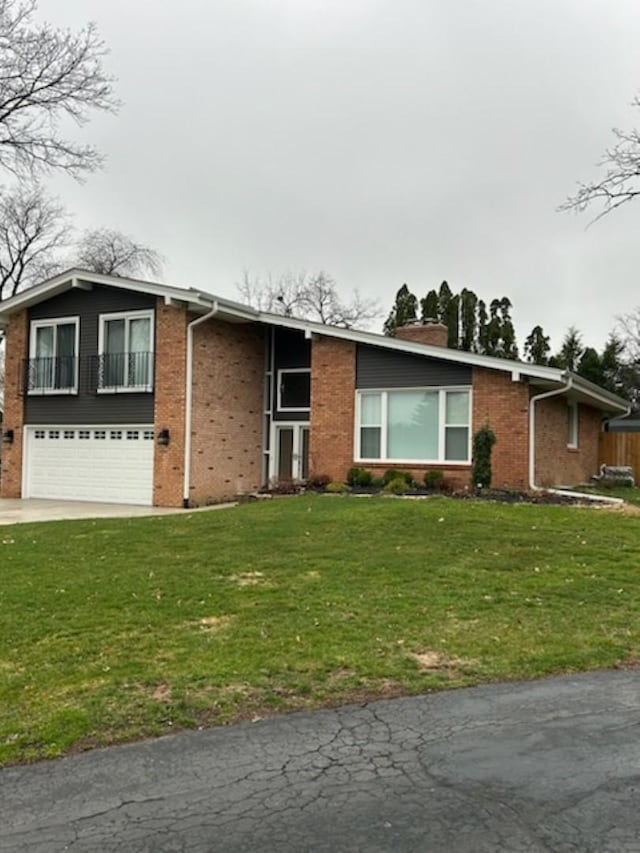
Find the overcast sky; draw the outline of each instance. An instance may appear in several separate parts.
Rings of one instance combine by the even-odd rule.
[[[420,297],[446,279],[455,292],[466,286],[487,300],[505,295],[512,299],[520,346],[533,325],[542,324],[556,349],[567,326],[576,324],[590,345],[601,347],[617,315],[640,306],[640,200],[587,228],[592,215],[559,214],[555,209],[579,182],[596,176],[598,160],[611,140],[611,127],[640,125],[640,112],[628,106],[640,86],[640,11],[637,0],[180,0],[40,0],[40,15],[58,25],[76,28],[93,19],[112,51],[107,61],[124,104],[118,116],[98,116],[80,134],[98,145],[108,158],[105,170],[81,186],[62,176],[50,184],[83,227],[113,226],[158,249],[166,257],[165,281],[238,299],[236,284],[245,269],[254,274],[327,270],[345,294],[354,289],[380,300],[386,315],[403,281]]]

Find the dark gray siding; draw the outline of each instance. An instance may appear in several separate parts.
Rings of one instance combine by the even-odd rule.
[[[357,348],[356,387],[360,389],[373,388],[390,388],[463,385],[472,385],[472,370],[469,366],[434,358],[395,351],[372,346],[359,344]]]
[[[151,309],[155,308],[155,297],[146,294],[95,285],[91,291],[72,289],[32,307],[29,312],[29,320],[71,316],[80,317],[79,372],[79,391],[77,395],[25,395],[25,423],[32,424],[143,424],[153,423],[154,409],[154,394],[148,393],[96,394],[92,358],[98,354],[98,318],[100,314],[123,311]]]
[[[294,411],[278,412],[277,407],[277,387],[278,371],[283,369],[302,368],[311,368],[311,340],[305,338],[304,332],[297,330],[275,327],[274,332],[274,374],[272,386],[273,392],[272,408],[274,421],[308,421],[310,416],[309,411]]]

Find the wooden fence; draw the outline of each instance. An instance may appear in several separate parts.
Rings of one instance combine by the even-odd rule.
[[[632,466],[636,481],[640,482],[640,432],[602,432],[599,438],[599,464]]]

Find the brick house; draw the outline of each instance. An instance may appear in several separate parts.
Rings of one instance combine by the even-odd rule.
[[[446,328],[436,325],[405,327],[393,338],[269,314],[203,292],[71,270],[1,303],[0,324],[6,334],[2,496],[89,500],[188,507],[253,491],[272,479],[302,479],[322,474],[340,481],[354,464],[378,473],[394,466],[412,470],[417,478],[430,468],[441,470],[457,486],[470,484],[472,434],[487,421],[498,437],[493,456],[494,485],[518,489],[585,482],[597,469],[598,436],[603,418],[627,411],[626,401],[568,372],[446,349]]]

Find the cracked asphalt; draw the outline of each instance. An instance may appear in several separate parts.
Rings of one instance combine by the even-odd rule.
[[[510,851],[617,851],[640,851],[640,671],[617,671],[554,678],[528,683],[494,685],[280,717],[90,752],[55,761],[0,770],[0,851],[39,853],[63,851],[198,853],[249,851],[369,851]]]

